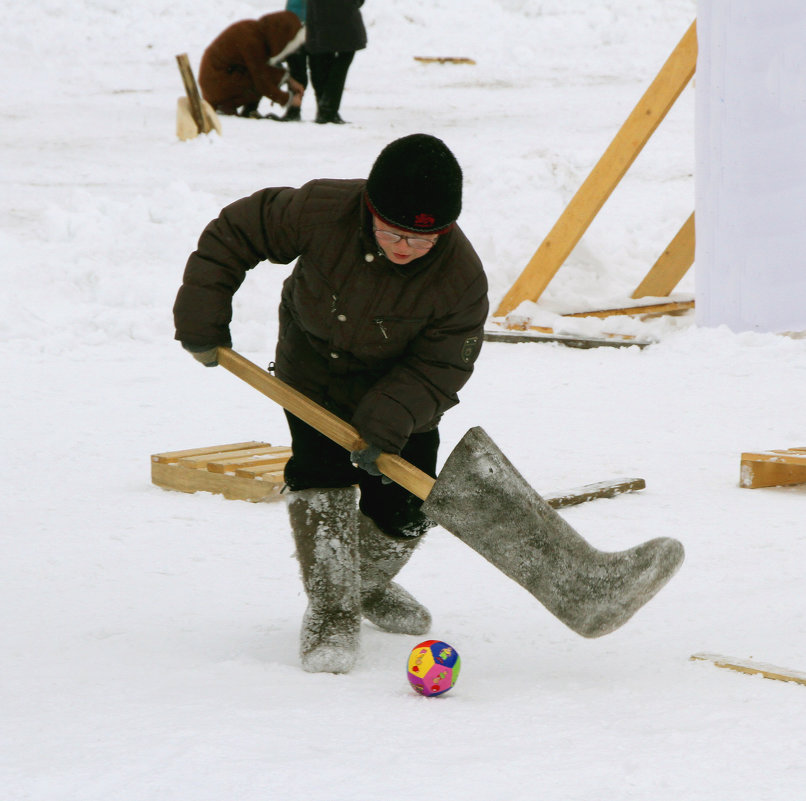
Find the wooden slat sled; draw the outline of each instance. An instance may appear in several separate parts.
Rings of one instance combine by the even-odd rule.
[[[746,452],[741,454],[740,474],[740,486],[744,488],[756,488],[778,486],[786,486],[806,483],[806,447],[798,447],[789,449],[754,452]]]
[[[151,456],[151,474],[153,483],[164,488],[190,493],[203,491],[221,494],[228,499],[258,502],[278,499],[284,483],[283,470],[291,454],[290,446],[273,446],[266,442],[251,441],[238,443],[157,454]]]

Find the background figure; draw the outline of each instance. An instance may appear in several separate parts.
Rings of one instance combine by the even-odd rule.
[[[205,50],[200,64],[199,85],[203,98],[219,113],[255,117],[260,100],[265,97],[284,106],[289,102],[291,95],[280,87],[287,77],[286,70],[278,66],[288,55],[301,45],[304,39],[304,30],[298,17],[291,12],[283,11],[266,15],[256,20],[243,20],[228,26]],[[292,92],[301,94],[305,89],[292,78],[287,78]]]
[[[286,63],[291,77],[305,90],[308,85],[308,55],[304,44],[287,56]],[[301,113],[302,93],[294,92],[285,113],[282,117],[272,114],[267,115],[269,119],[285,122],[294,121],[301,121]],[[286,0],[286,10],[295,14],[304,27],[306,20],[306,0]]]
[[[310,67],[311,81],[317,101],[316,123],[344,123],[339,111],[347,74],[356,51],[365,48],[367,43],[366,31],[359,8],[363,5],[363,0],[307,0],[306,26],[307,30],[306,43]]]

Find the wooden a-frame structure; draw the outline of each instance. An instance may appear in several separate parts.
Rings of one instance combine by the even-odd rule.
[[[601,157],[497,308],[494,317],[504,317],[525,300],[536,302],[576,245],[695,73],[697,56],[696,20],[691,25]],[[693,263],[695,246],[694,212],[692,213],[632,294],[633,299],[668,296]],[[572,316],[608,316],[614,314],[664,313],[693,307],[693,301],[579,313]]]

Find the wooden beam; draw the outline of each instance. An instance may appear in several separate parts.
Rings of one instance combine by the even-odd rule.
[[[561,316],[566,317],[577,318],[588,317],[606,318],[612,316],[650,316],[683,312],[694,308],[694,301],[678,301],[659,304],[651,304],[628,307],[570,313]]]
[[[641,478],[614,480],[585,485],[574,489],[543,496],[544,500],[554,509],[562,508],[587,502],[591,500],[603,498],[611,498],[623,493],[637,491],[646,488],[645,480]]]
[[[693,211],[692,213],[633,293],[631,298],[654,297],[665,297],[671,293],[694,262],[695,254],[695,215]]]
[[[536,302],[569,255],[648,140],[668,112],[695,72],[697,52],[696,25],[694,21],[680,41],[610,144],[516,281],[504,297],[495,313],[499,317],[504,316],[525,300]]]
[[[718,667],[725,668],[751,675],[760,675],[764,678],[806,685],[806,673],[765,663],[756,662],[749,659],[741,659],[709,653],[696,653],[691,656],[690,660],[699,660],[711,662]]]
[[[788,486],[806,483],[806,448],[793,448],[786,450],[774,450],[759,452],[746,452],[741,454],[740,469],[740,487],[745,488],[758,488],[778,486]]]
[[[176,59],[183,82],[190,107],[190,113],[197,127],[198,133],[206,133],[209,128],[205,131],[205,121],[200,94],[189,61],[187,53],[176,55]]]
[[[651,342],[638,339],[633,335],[610,334],[606,333],[596,337],[557,333],[551,327],[528,325],[502,325],[497,321],[491,322],[501,330],[485,330],[484,335],[485,341],[510,343],[534,343],[547,342],[558,343],[568,347],[587,349],[597,347],[623,347],[636,346],[640,348],[648,346]]]
[[[446,63],[467,64],[474,65],[477,63],[472,58],[464,57],[430,57],[414,56],[414,59],[422,63],[438,63],[442,64]]]

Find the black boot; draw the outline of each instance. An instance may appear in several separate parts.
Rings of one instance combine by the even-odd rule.
[[[267,119],[284,122],[301,121],[301,107],[297,106],[289,106],[282,117],[272,114],[267,115]]]
[[[347,120],[342,119],[338,112],[334,112],[321,108],[317,112],[315,122],[319,124],[325,124],[329,123],[338,124],[347,124]]]

